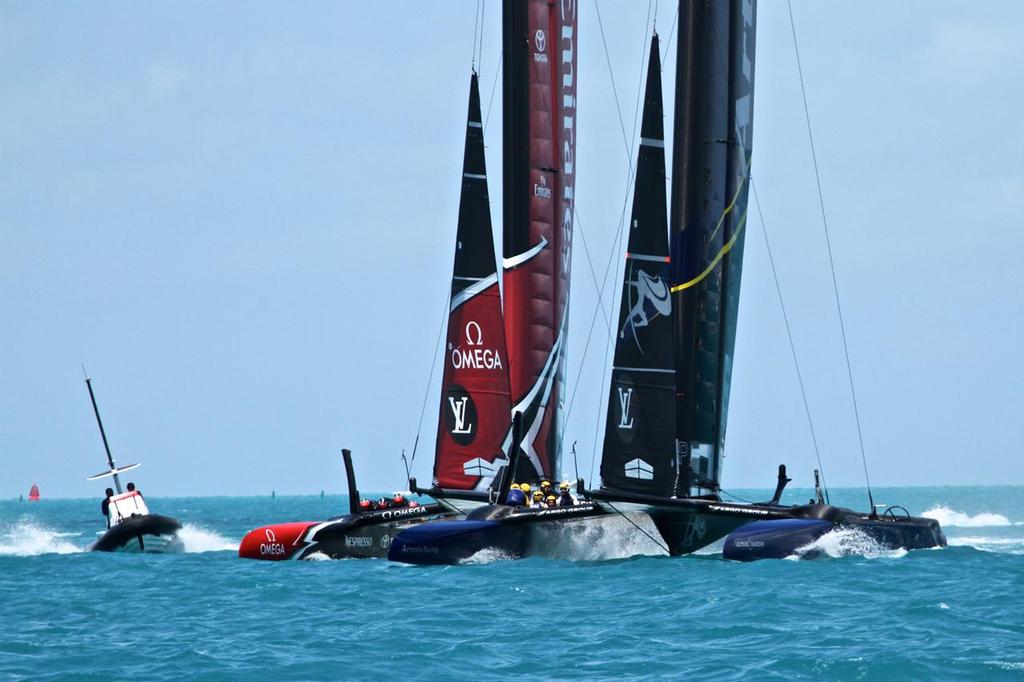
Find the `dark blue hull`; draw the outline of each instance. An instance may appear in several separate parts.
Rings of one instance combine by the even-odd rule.
[[[797,550],[813,542],[836,526],[832,522],[815,519],[779,519],[781,520],[758,521],[746,524],[731,533],[727,536],[723,550],[723,558],[739,561],[750,561],[770,558],[781,559],[795,554]]]
[[[799,552],[831,530],[850,529],[862,533],[886,549],[921,549],[947,546],[946,538],[937,521],[925,518],[905,516],[896,517],[892,515],[876,516],[860,515],[850,511],[821,505],[804,508],[830,518],[796,518],[758,521],[746,524],[728,535],[723,550],[723,557],[730,560],[751,561],[762,559],[778,559],[796,555],[811,558],[818,555]]]
[[[512,526],[496,521],[459,520],[455,521],[437,521],[423,524],[403,530],[393,540],[388,551],[388,560],[417,564],[454,564],[462,562],[485,549],[508,558],[518,558],[522,556],[525,544],[524,526]]]

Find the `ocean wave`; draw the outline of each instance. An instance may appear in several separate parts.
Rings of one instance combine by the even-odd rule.
[[[185,553],[200,553],[222,551],[237,551],[239,543],[228,539],[203,527],[191,524],[185,524],[176,534],[182,549]]]
[[[925,517],[935,519],[944,527],[1000,527],[1024,524],[1011,522],[1008,518],[1000,514],[984,512],[974,515],[968,514],[943,505],[936,505],[921,514]]]
[[[810,543],[797,549],[790,559],[837,558],[852,556],[859,556],[870,559],[887,558],[892,559],[904,557],[909,552],[904,548],[888,548],[858,529],[852,528],[837,528],[826,533]]]
[[[1019,555],[1024,553],[1024,538],[989,537],[985,536],[962,536],[948,538],[948,546],[966,546],[980,551]]]
[[[22,521],[0,529],[0,555],[19,556],[35,556],[45,554],[68,554],[80,552],[84,549],[63,538],[78,536],[74,533],[60,532],[31,521]]]

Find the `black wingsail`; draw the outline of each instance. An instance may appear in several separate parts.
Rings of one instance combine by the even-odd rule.
[[[675,375],[673,349],[672,301],[669,288],[670,278],[660,53],[656,34],[651,44],[625,269],[601,469],[603,487],[612,490],[671,496],[677,479],[675,451]]]
[[[752,141],[752,118],[756,0],[683,0],[680,7],[671,204],[673,294],[676,334],[677,433],[683,473],[680,486],[694,494],[716,491],[720,480],[736,329]]]

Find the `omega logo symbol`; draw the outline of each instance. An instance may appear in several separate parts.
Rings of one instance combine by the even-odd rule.
[[[268,528],[265,530],[265,534],[267,541],[271,543],[276,542],[276,535],[272,529]]]
[[[470,346],[478,346],[482,345],[482,330],[477,322],[470,320],[465,327],[465,333],[467,344]]]

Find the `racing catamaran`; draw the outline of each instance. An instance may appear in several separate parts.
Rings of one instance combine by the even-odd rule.
[[[98,533],[96,541],[89,546],[89,551],[110,551],[121,550],[158,551],[164,549],[174,538],[181,525],[176,519],[150,512],[142,494],[129,482],[127,491],[122,487],[119,475],[139,467],[140,462],[118,467],[112,455],[98,408],[90,378],[86,375],[85,380],[105,450],[109,469],[86,479],[91,481],[111,477],[114,484],[114,494],[107,497],[104,504],[108,520],[108,529]]]
[[[673,556],[695,552],[756,519],[763,524],[753,531],[783,536],[775,547],[838,527],[856,526],[885,545],[913,548],[945,545],[945,539],[936,521],[911,517],[899,508],[863,514],[829,505],[824,497],[809,505],[783,506],[779,501],[788,479],[781,465],[774,497],[764,504],[736,504],[720,499],[720,484],[736,329],[752,143],[755,3],[751,0],[732,0],[712,3],[682,0],[680,7],[671,206],[666,216],[664,138],[658,38],[652,39],[625,270],[601,466],[601,487],[585,493],[579,514],[558,510],[529,510],[496,503],[470,512],[466,520],[423,524],[397,535],[388,558],[409,563],[456,563],[488,548],[513,558],[528,555],[549,536],[589,526],[612,514],[646,514],[656,526],[665,552]],[[505,1],[505,108],[513,132],[506,131],[506,182],[524,174],[542,179],[549,170],[528,156],[534,145],[514,146],[516,111],[534,108],[534,87],[527,101],[516,86],[531,71],[518,45],[538,46],[542,29],[533,32],[541,3]],[[539,431],[529,427],[509,460],[513,478],[521,455],[535,464]],[[515,393],[515,299],[509,300],[509,273],[506,269],[506,316]],[[506,186],[505,247],[524,220]],[[533,333],[562,341],[561,327],[534,325]],[[565,362],[557,342],[546,357],[545,369]],[[558,419],[544,423],[547,433],[558,433]],[[531,424],[530,404],[516,403],[524,408],[524,423]],[[760,540],[740,540],[740,547],[757,547]],[[549,460],[558,464],[557,436]],[[504,502],[505,485],[499,486],[495,502]],[[553,391],[560,386],[555,378],[544,387]]]

